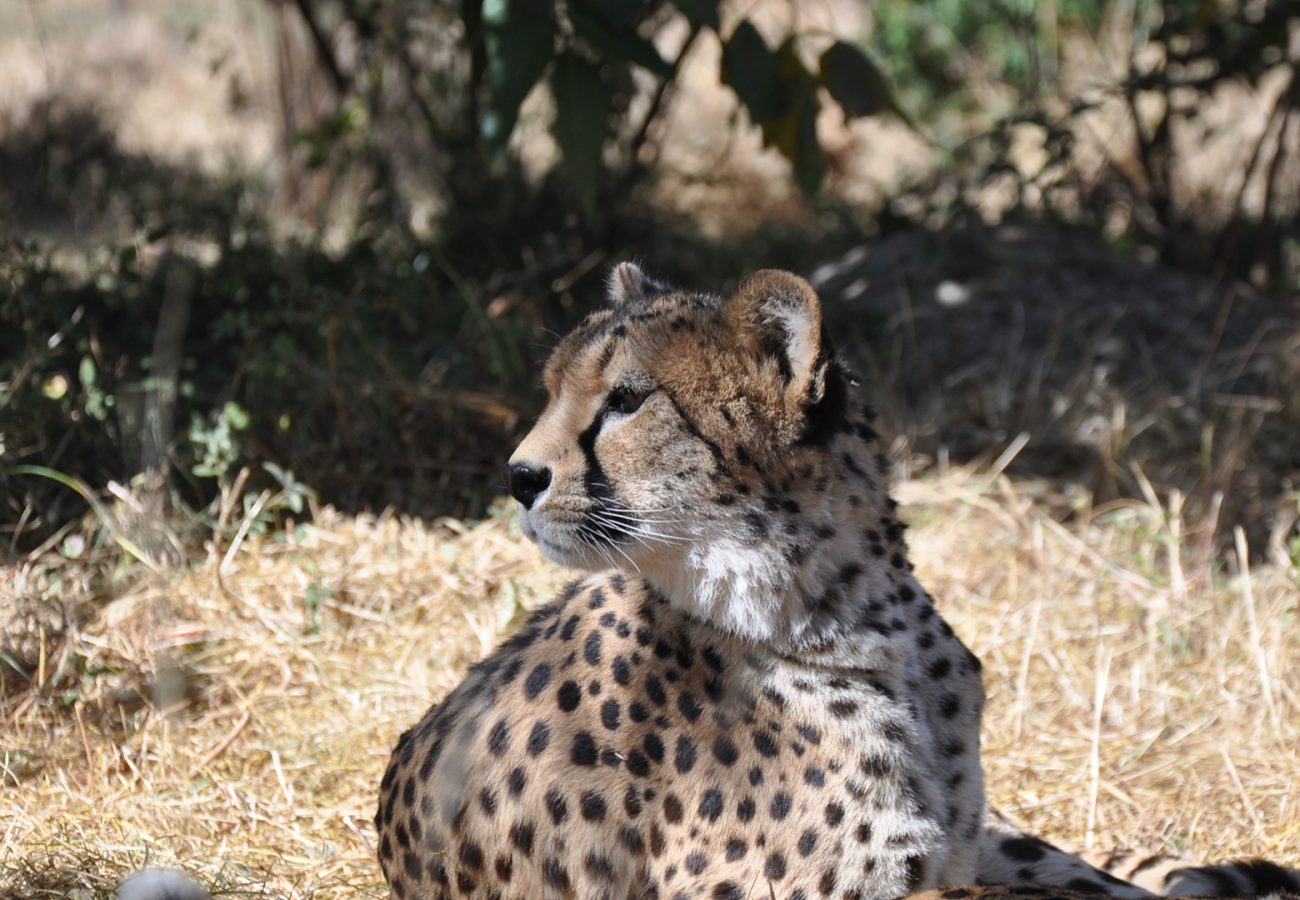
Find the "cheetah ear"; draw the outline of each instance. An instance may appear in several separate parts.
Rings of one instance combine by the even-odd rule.
[[[743,278],[726,305],[728,318],[743,342],[755,356],[775,359],[784,387],[784,397],[788,409],[802,411],[821,402],[825,394],[828,365],[832,357],[823,330],[820,300],[811,284],[797,275],[780,270],[761,270]]]
[[[669,286],[648,276],[635,264],[631,262],[618,263],[611,271],[608,281],[608,295],[610,304],[617,307],[634,304],[670,290]]]

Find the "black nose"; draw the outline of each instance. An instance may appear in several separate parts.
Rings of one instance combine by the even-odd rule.
[[[551,480],[551,471],[543,466],[535,466],[524,463],[517,463],[505,465],[504,474],[510,495],[529,510],[538,495],[547,489]]]

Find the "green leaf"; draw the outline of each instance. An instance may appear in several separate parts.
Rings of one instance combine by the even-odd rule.
[[[764,143],[775,148],[790,161],[796,181],[805,192],[811,195],[819,189],[825,173],[825,161],[816,135],[816,120],[819,107],[816,78],[803,66],[796,52],[793,38],[789,39],[775,52],[771,51],[751,23],[745,21],[740,24],[723,47],[723,75],[749,111],[752,120],[762,128]]]
[[[794,39],[790,37],[778,50],[776,56],[781,87],[785,97],[784,110],[780,116],[763,123],[764,143],[776,147],[792,164],[795,180],[806,194],[813,195],[819,189],[825,174],[825,160],[816,134],[816,121],[820,105],[817,94],[817,81],[800,60],[794,47]]]
[[[731,87],[748,110],[753,121],[760,124],[782,114],[786,101],[782,87],[777,59],[751,22],[743,20],[724,44],[722,62],[722,74],[724,82]]]
[[[629,18],[616,23],[573,4],[569,11],[569,16],[576,32],[595,49],[611,60],[625,60],[640,66],[662,79],[672,76],[672,68],[659,54],[651,42],[639,35],[635,29],[636,19]]]
[[[553,4],[547,0],[485,0],[482,7],[487,80],[491,93],[491,99],[481,124],[482,134],[491,154],[498,157],[505,148],[517,121],[520,106],[554,57],[556,24]]]
[[[821,82],[849,118],[870,116],[893,109],[895,105],[889,83],[876,65],[857,48],[845,41],[837,41],[822,54],[819,63]]]
[[[562,152],[565,172],[571,187],[580,203],[588,213],[593,212],[602,168],[602,155],[613,90],[601,76],[599,69],[572,53],[565,53],[558,58],[551,77],[551,84],[556,103],[555,136]]]
[[[708,27],[717,32],[719,25],[718,4],[717,0],[673,0],[673,4],[684,14],[693,27],[699,28]]]

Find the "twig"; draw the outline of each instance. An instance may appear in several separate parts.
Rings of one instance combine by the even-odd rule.
[[[87,783],[86,787],[89,787],[89,780],[94,769],[93,759],[88,740],[81,710],[81,703],[78,702],[73,705],[74,713],[82,743],[87,765]]]
[[[229,547],[223,557],[218,569],[219,573],[226,569],[234,557],[254,522],[271,496],[270,489],[264,489],[242,520],[239,528]]]
[[[653,96],[644,118],[629,146],[629,165],[621,181],[620,190],[624,190],[635,180],[640,169],[639,157],[648,140],[651,127],[659,117],[663,107],[675,86],[681,68],[686,57],[702,32],[702,28],[696,24],[691,31],[671,65],[671,71],[659,84]]]
[[[351,85],[350,79],[341,69],[333,49],[328,39],[316,18],[311,0],[293,0],[307,27],[318,56],[330,79],[336,93],[340,99],[349,93]]]
[[[1110,651],[1098,635],[1097,652],[1097,670],[1095,676],[1094,705],[1089,760],[1088,809],[1085,837],[1085,846],[1091,848],[1095,846],[1095,834],[1098,806],[1098,795],[1100,779],[1100,737],[1111,657]]]
[[[196,773],[207,767],[213,761],[227,750],[251,720],[251,712],[245,710],[236,724],[220,741],[204,754],[193,768]]]
[[[1276,735],[1280,722],[1272,691],[1272,679],[1269,673],[1256,615],[1246,537],[1242,527],[1237,525],[1234,529],[1234,538],[1242,589],[1242,602],[1246,615],[1251,647],[1253,648],[1261,689],[1269,715],[1270,721]]]
[[[1244,807],[1251,819],[1258,837],[1262,840],[1266,837],[1260,817],[1249,796],[1239,775],[1226,746],[1220,746],[1220,752],[1224,761],[1225,767],[1238,792]]]

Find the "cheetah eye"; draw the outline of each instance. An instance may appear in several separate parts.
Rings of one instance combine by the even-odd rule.
[[[653,389],[621,385],[614,388],[610,391],[605,404],[607,411],[618,414],[626,415],[634,412],[639,409],[651,393]]]

